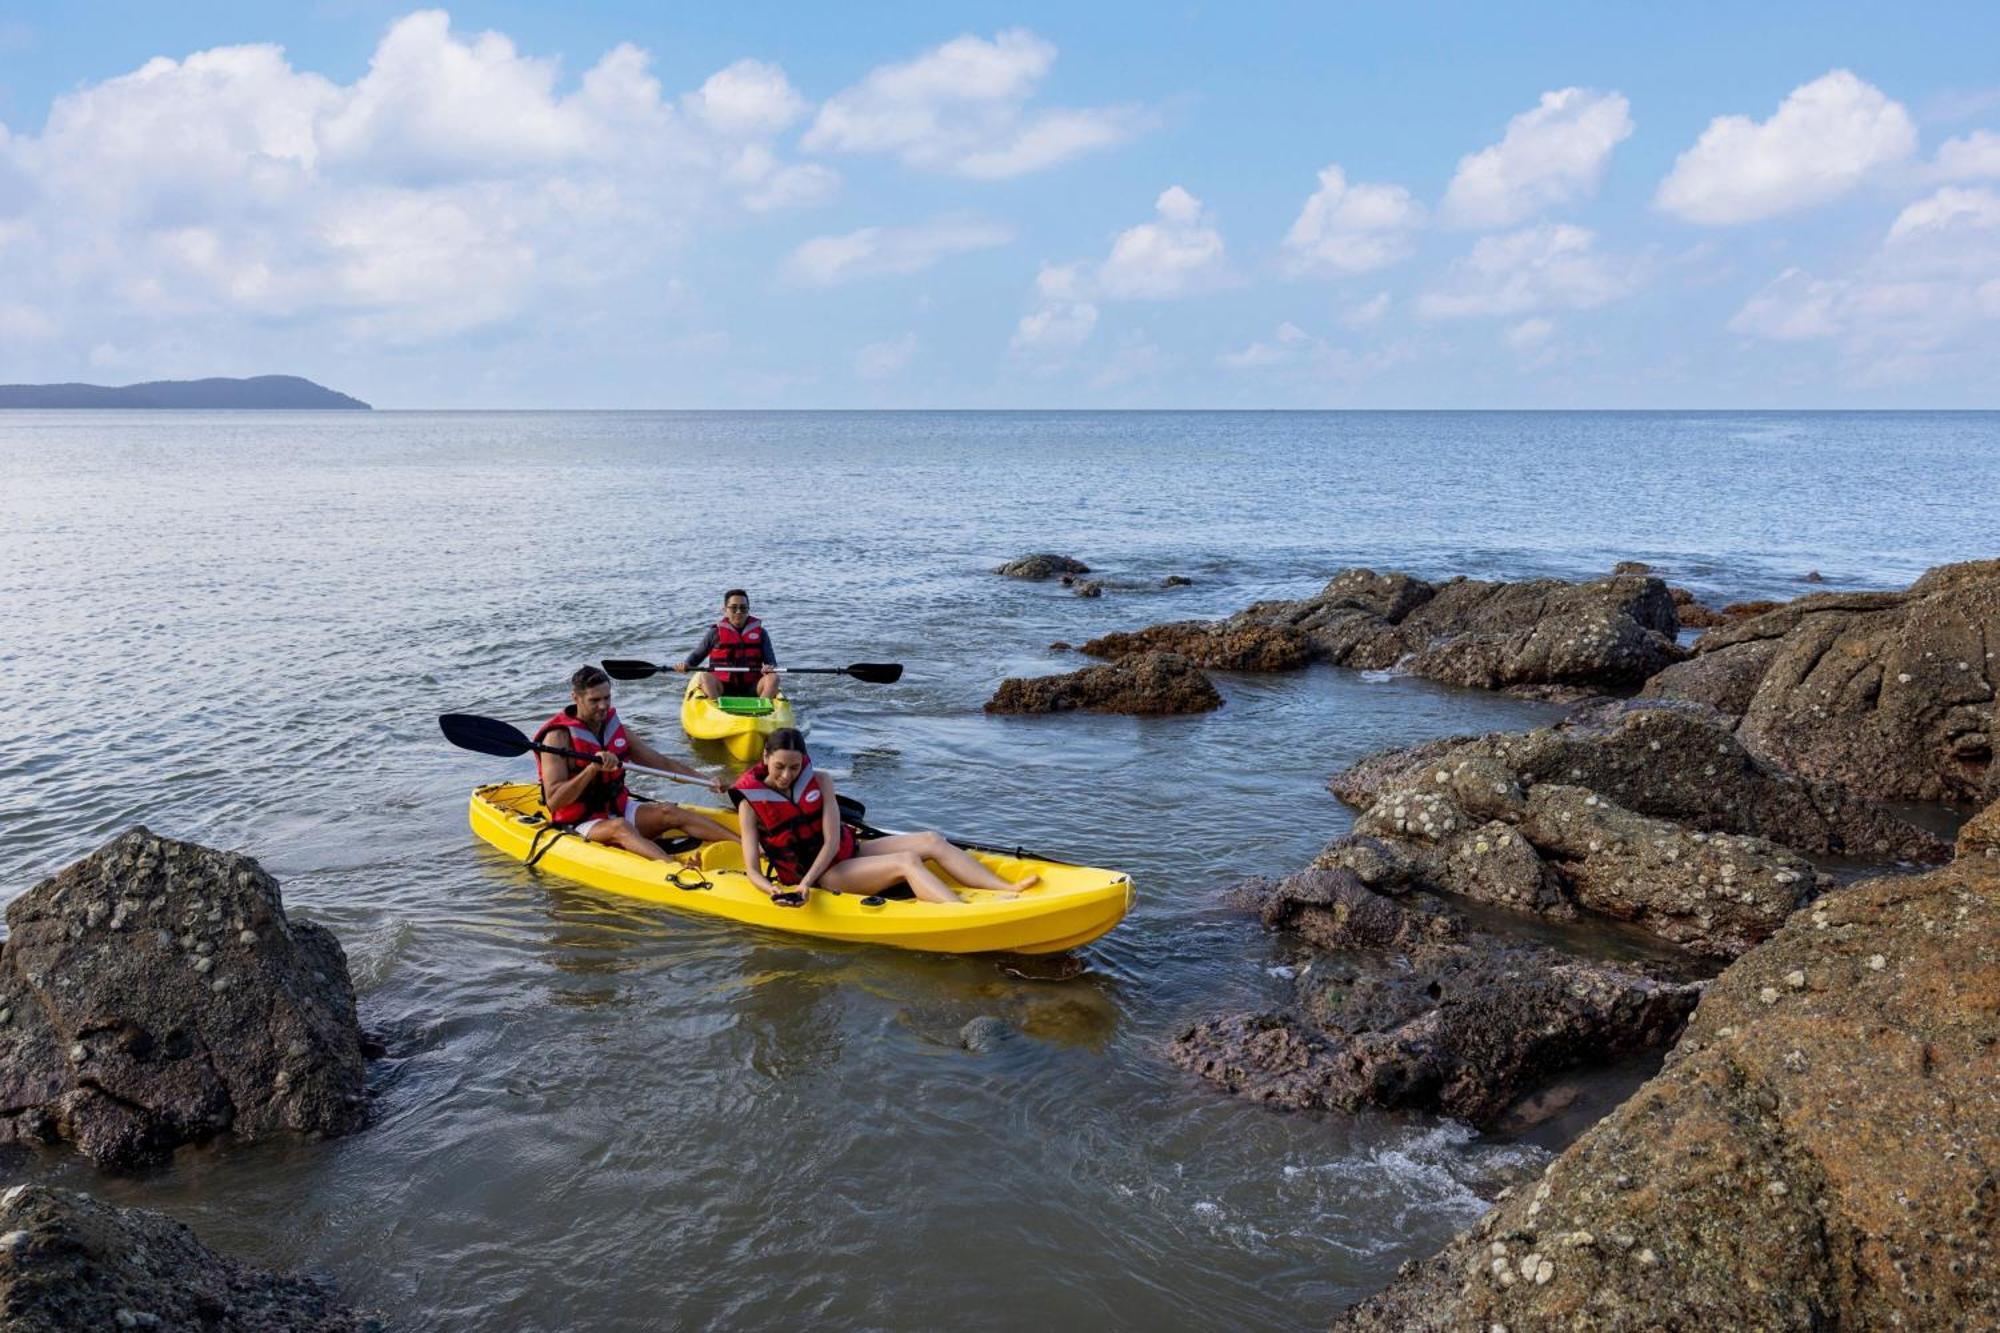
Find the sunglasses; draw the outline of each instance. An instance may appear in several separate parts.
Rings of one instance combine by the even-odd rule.
[[[725,610],[736,611],[741,611],[748,610],[748,604],[744,602],[732,602],[725,604]]]

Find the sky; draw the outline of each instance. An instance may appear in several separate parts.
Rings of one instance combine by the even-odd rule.
[[[0,383],[293,373],[395,408],[2000,408],[2000,5],[1468,4],[564,4],[31,4],[0,0]]]

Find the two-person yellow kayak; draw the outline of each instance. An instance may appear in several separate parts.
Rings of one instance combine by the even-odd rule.
[[[1134,892],[1130,877],[1118,871],[982,852],[972,854],[1006,880],[1039,873],[1040,881],[1016,897],[959,887],[967,902],[956,904],[893,899],[872,904],[857,896],[815,890],[803,907],[777,907],[746,876],[738,843],[706,844],[665,863],[564,833],[549,824],[537,784],[503,783],[476,788],[470,803],[470,823],[477,836],[513,858],[585,886],[672,907],[806,936],[940,953],[1051,953],[1082,946],[1110,931],[1130,911]],[[734,812],[706,809],[701,812],[734,829]]]
[[[791,701],[781,694],[773,700],[728,697],[712,701],[694,680],[690,680],[684,694],[680,718],[685,732],[691,739],[721,743],[734,761],[747,765],[761,757],[766,738],[777,729],[798,725]]]

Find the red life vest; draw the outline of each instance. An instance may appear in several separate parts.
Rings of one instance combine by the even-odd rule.
[[[762,672],[765,637],[761,623],[756,617],[747,617],[740,630],[725,617],[715,625],[716,642],[710,653],[709,669],[718,676],[724,690],[754,694]]]
[[[780,881],[795,885],[810,867],[824,846],[824,795],[817,782],[816,772],[808,759],[789,792],[768,786],[766,763],[760,762],[741,776],[729,792],[732,803],[739,807],[747,800],[756,812],[759,845]],[[839,846],[832,864],[852,858],[856,849],[854,829],[842,822]]]
[[[552,731],[564,733],[553,743],[563,745],[585,756],[584,760],[563,758],[571,777],[588,767],[588,756],[609,748],[622,762],[630,744],[615,708],[607,716],[602,734],[594,732],[575,715],[572,705],[566,705],[562,711],[543,724],[534,734],[533,740],[541,744]],[[595,779],[576,802],[549,811],[549,819],[555,824],[573,824],[593,818],[622,814],[627,795],[622,768],[615,776]],[[549,793],[544,784],[542,791],[545,802]]]

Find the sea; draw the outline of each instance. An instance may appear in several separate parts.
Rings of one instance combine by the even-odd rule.
[[[64,1148],[0,1156],[0,1178],[50,1181],[183,1218],[210,1244],[256,1263],[328,1276],[346,1299],[413,1329],[1314,1327],[1440,1245],[1647,1073],[1597,1070],[1562,1117],[1492,1134],[1428,1115],[1282,1113],[1221,1094],[1168,1062],[1173,1035],[1206,1015],[1284,1003],[1298,948],[1224,905],[1229,885],[1295,869],[1351,823],[1326,779],[1377,748],[1551,720],[1553,706],[1331,666],[1272,676],[1217,674],[1226,706],[1196,718],[988,717],[980,707],[1002,679],[1083,666],[1054,644],[1311,593],[1344,566],[1490,579],[1589,578],[1636,559],[1710,603],[1906,584],[1933,564],[2000,555],[2000,415],[1988,413],[0,413],[0,861],[5,901],[131,826],[253,854],[281,880],[288,912],[329,926],[345,947],[365,1027],[382,1037],[367,1128],[337,1142],[210,1143],[140,1175],[104,1175]],[[472,711],[532,726],[563,703],[570,671],[607,656],[670,661],[687,652],[731,586],[747,587],[786,665],[903,662],[899,684],[797,676],[792,689],[816,760],[882,824],[1014,844],[1131,873],[1138,906],[1058,980],[987,959],[816,944],[580,889],[497,855],[467,829],[470,790],[532,769],[447,746],[436,715]],[[673,678],[618,687],[627,725],[663,749],[720,772],[721,757],[688,750]],[[995,576],[1004,560],[1042,550],[1088,562],[1103,596]],[[975,1054],[959,1033],[976,1017],[999,1016],[1015,1035]]]

